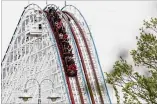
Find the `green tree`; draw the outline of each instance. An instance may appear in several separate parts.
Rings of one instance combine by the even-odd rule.
[[[157,34],[157,18],[151,18],[151,20],[149,21],[145,21],[144,19],[144,23],[142,28],[140,28],[140,36],[135,38],[137,39],[137,49],[131,51],[130,53],[133,59],[134,65],[130,65],[126,60],[121,57],[120,56],[120,60],[116,61],[113,67],[113,71],[110,73],[106,73],[107,77],[107,83],[111,84],[112,85],[115,92],[115,95],[117,99],[117,103],[119,104],[120,102],[119,91],[116,89],[120,88],[122,89],[123,97],[124,98],[123,101],[124,104],[142,104],[143,101],[149,104],[157,104],[157,40],[155,35]],[[137,70],[138,67],[144,68],[139,70],[145,71],[144,70],[148,71],[147,75],[143,75],[138,73]]]

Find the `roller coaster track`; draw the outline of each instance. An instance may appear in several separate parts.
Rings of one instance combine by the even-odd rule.
[[[81,60],[83,67],[86,79],[89,91],[91,98],[93,104],[95,104],[93,94],[91,89],[92,89],[90,85],[89,79],[87,73],[87,71],[84,59],[83,58],[83,54],[82,54],[80,46],[76,35],[73,28],[72,29],[72,25],[70,23],[70,27],[74,37],[78,50],[79,54],[81,58]],[[64,12],[63,11],[63,13],[64,13]]]
[[[85,77],[86,73],[85,76],[83,72],[82,71],[84,70],[81,70],[85,68],[85,63],[83,63],[82,66],[84,68],[80,68],[81,73],[82,75],[82,80],[84,81],[81,81],[85,83],[83,84],[82,84],[80,79],[81,79],[80,77],[79,80],[82,87],[81,88],[79,91],[79,93],[84,93],[82,98],[80,95],[81,100],[87,101],[86,100],[88,99],[88,103],[91,103],[91,100],[89,96],[89,91],[88,90],[84,90],[83,87],[83,85],[86,89],[86,85],[87,86],[89,90],[88,84],[86,84],[90,81],[86,80],[85,81]],[[78,51],[76,53],[78,58],[79,56],[80,58],[79,64],[80,63],[82,63],[82,61],[85,62],[82,60],[82,56],[79,54],[80,50],[77,46],[78,46],[78,41],[75,36],[74,30],[72,29],[70,24],[69,21],[68,17],[64,14],[63,15],[63,16],[68,24],[68,27],[70,31],[71,29],[71,33],[75,46],[75,47]],[[88,98],[87,97],[88,95]]]
[[[87,76],[86,67],[85,67],[85,63],[83,59],[83,56],[80,49],[80,47],[78,47],[79,44],[75,34],[76,35],[72,27],[70,24],[69,21],[67,21],[70,27],[72,33],[77,46],[80,57],[81,58],[81,61],[84,70],[85,69],[84,72],[85,73],[86,81],[87,81],[88,88],[90,93],[91,92],[91,87],[89,83],[89,80]],[[79,93],[82,93],[80,90]],[[93,104],[94,104],[94,101]],[[66,15],[65,15],[66,16]],[[69,19],[69,18],[68,19]],[[88,79],[88,80],[87,79]],[[83,90],[83,89],[82,89]],[[92,96],[93,97],[93,96]]]
[[[100,88],[98,80],[96,73],[96,69],[95,69],[93,60],[91,54],[89,47],[88,43],[87,45],[87,39],[86,41],[85,35],[80,26],[78,22],[74,16],[68,12],[63,11],[63,13],[67,13],[66,14],[70,16],[68,17],[71,17],[74,21],[79,29],[80,32],[82,36],[85,43],[85,47],[87,48],[87,52],[89,56],[91,65],[92,67],[92,71],[94,72],[94,76],[96,80],[96,84],[94,85],[98,85],[95,87],[99,89],[98,90],[100,97],[101,102],[103,102],[103,100]]]
[[[47,28],[46,26],[49,36],[48,38],[47,36],[47,40],[52,42],[51,45],[49,44],[50,49],[52,47],[55,55],[51,57],[53,60],[56,54],[57,57],[56,60],[57,67],[61,70],[58,70],[58,75],[62,75],[59,77],[61,81],[53,85],[60,83],[62,88],[58,89],[61,90],[61,95],[64,96],[59,102],[73,104],[100,104],[111,103],[107,88],[102,70],[100,64],[95,45],[88,26],[84,18],[80,12],[76,7],[69,5],[68,5],[64,7],[60,10],[56,5],[52,4],[47,5],[43,10],[38,6],[34,4],[29,4],[25,9],[22,14],[17,27],[14,33],[14,34],[17,33],[19,24],[20,24],[27,11],[29,12],[29,6],[33,5],[37,6],[38,9],[33,11],[39,11],[43,13],[43,18],[45,24],[46,22]],[[63,50],[60,46],[58,35],[58,31],[57,31],[52,23],[50,15],[45,11],[49,10],[49,7],[54,7],[56,10],[58,15],[60,15],[67,34],[69,38],[69,43],[72,47],[73,58],[75,62],[77,69],[77,75],[73,77],[68,76],[66,70],[67,70],[67,66],[64,59]],[[34,76],[37,80],[39,76],[36,71],[43,71],[47,70],[50,61],[48,56],[44,55],[40,56],[42,57],[41,61],[40,61],[35,64],[33,63],[30,65],[25,62],[23,66],[21,64],[20,68],[25,67],[23,68],[28,68],[28,70],[32,69],[34,71],[33,72],[31,76]],[[10,76],[6,78],[6,80],[11,79],[9,78],[14,79],[14,77],[18,77],[16,78],[19,79],[23,76],[24,72],[25,71],[19,71],[13,74],[15,76]],[[68,7],[72,7],[76,9],[82,19],[82,21],[77,18],[78,15],[67,9]],[[3,102],[10,102],[10,99],[12,99],[14,95],[14,94],[13,90],[10,94]],[[20,83],[24,84],[25,83],[20,81],[22,80],[18,80],[15,85],[11,88],[9,89],[16,89],[17,85],[19,88]],[[29,60],[28,57],[32,55],[31,53],[25,55],[24,59],[20,59],[23,60]],[[15,38],[15,36],[12,37],[9,47],[14,42]],[[34,41],[29,41],[25,44],[24,45],[23,42],[21,47],[30,43]],[[3,62],[9,56],[6,54],[4,57]],[[43,73],[43,77],[46,76],[47,78],[47,73]],[[8,51],[10,51],[8,46],[7,53],[11,54]],[[42,51],[41,49],[40,51],[34,53],[36,56],[38,52]],[[50,71],[52,71],[52,73],[54,69],[51,67]],[[36,93],[32,95],[35,96],[39,93],[36,92]],[[86,25],[86,27],[81,24],[81,22]],[[41,42],[45,41],[41,37]],[[32,44],[32,48],[34,46],[35,48],[34,44]],[[44,51],[47,48],[43,48]],[[35,70],[36,67],[39,70]],[[19,76],[16,74],[17,73],[19,73]],[[30,49],[31,45],[29,44]],[[35,59],[34,57],[33,62]],[[39,38],[34,38],[37,39]],[[26,49],[25,52],[27,51]],[[41,67],[40,69],[38,68]],[[55,86],[54,89],[56,88]]]
[[[76,84],[79,92],[81,92],[81,90],[80,90],[80,86],[78,81],[78,76],[74,78],[69,78],[68,76],[66,76],[66,80],[68,85],[69,91],[70,93],[72,104],[75,104],[74,98],[73,95],[74,94],[72,90],[72,86],[75,86],[76,87]],[[60,43],[58,42],[57,36],[56,36],[57,34],[54,32],[54,29],[53,28],[52,25],[51,26],[53,32],[55,33],[55,38],[57,42],[57,46],[58,46],[58,48],[60,49],[58,44]],[[84,103],[82,99],[84,99],[82,98],[82,93],[79,93],[80,94],[80,98],[82,98],[81,101],[82,104],[84,104]],[[67,69],[65,68],[65,64],[62,58],[62,63],[64,67],[64,69]],[[63,58],[63,54],[62,54],[61,50],[59,50],[60,51],[60,55]],[[50,23],[51,24],[51,23]]]
[[[82,30],[83,30],[85,38],[83,39],[86,39],[87,42],[85,43],[88,43],[89,48],[91,53],[88,54],[91,55],[91,54],[95,56],[95,60],[91,60],[94,62],[92,63],[96,63],[96,59],[97,61],[98,67],[94,67],[97,68],[97,72],[96,70],[97,75],[98,75],[102,77],[100,78],[104,80],[98,84],[97,82],[97,84],[99,88],[97,89],[100,89],[99,84],[102,83],[100,84],[105,83],[102,85],[106,85],[104,87],[105,91],[104,91],[99,92],[100,95],[101,93],[101,92],[103,93],[104,101],[105,104],[106,102],[106,101],[111,104],[111,102],[108,91],[105,81],[104,77],[100,63],[96,49],[96,47],[94,43],[93,38],[90,31],[89,27],[85,19],[81,13],[75,6],[71,5],[67,5],[61,9],[64,13],[64,11],[71,15],[75,21],[75,24],[76,22],[79,27],[81,31]],[[80,22],[83,22],[84,26],[82,27],[81,28]],[[74,17],[78,17],[77,19]],[[102,102],[102,98],[101,96],[101,100]],[[72,12],[74,14],[71,14]],[[102,87],[101,90],[103,90]],[[79,23],[78,21],[79,18]],[[69,13],[70,11],[71,13]],[[91,45],[90,43],[91,41]],[[99,77],[98,79],[100,79]]]

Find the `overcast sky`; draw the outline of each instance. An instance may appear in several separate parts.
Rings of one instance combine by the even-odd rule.
[[[139,29],[142,25],[144,19],[148,20],[152,17],[157,17],[157,2],[153,1],[96,1],[67,1],[67,4],[73,5],[77,7],[82,13],[90,26],[92,34],[94,38],[102,67],[104,72],[105,71],[109,71],[111,69],[114,62],[118,57],[118,53],[122,50],[129,50],[135,48],[136,44],[135,36],[139,36]],[[2,54],[2,58],[3,58],[7,48],[15,29],[17,24],[24,9],[24,7],[28,5],[28,2],[29,1],[3,1],[2,4]],[[42,8],[43,8],[47,5],[45,1],[30,1],[29,3],[34,3],[38,5]],[[48,1],[48,4],[55,4],[61,7],[65,6],[64,5],[64,1]]]

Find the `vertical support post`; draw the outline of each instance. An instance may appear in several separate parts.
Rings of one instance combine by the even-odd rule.
[[[66,0],[65,0],[64,4],[65,2],[65,7],[66,5]]]
[[[47,0],[46,1],[46,7],[47,5]]]
[[[41,85],[39,83],[39,93],[38,104],[41,104]]]

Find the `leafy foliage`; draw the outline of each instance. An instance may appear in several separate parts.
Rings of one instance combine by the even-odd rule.
[[[136,37],[137,41],[137,49],[131,51],[131,53],[134,63],[134,65],[131,65],[127,63],[127,61],[122,58],[119,59],[121,60],[116,61],[113,67],[114,71],[110,73],[106,73],[107,77],[107,82],[110,84],[112,84],[115,91],[115,95],[117,99],[117,103],[119,104],[120,103],[120,99],[118,89],[118,87],[122,88],[122,90],[124,98],[123,103],[132,104],[141,104],[144,102],[148,103],[149,104],[157,104],[157,40],[155,35],[157,34],[157,18],[150,18],[152,19],[148,22],[149,21],[144,21],[144,28],[143,26],[140,30],[140,37]],[[148,70],[148,72],[147,76],[139,74],[136,70],[138,70],[134,67],[143,67],[143,66],[147,68],[148,69],[141,69],[144,70]]]

